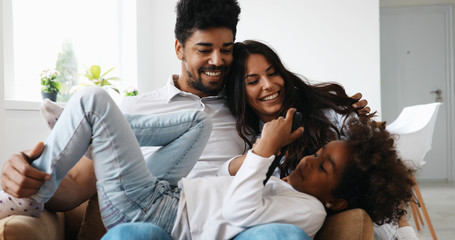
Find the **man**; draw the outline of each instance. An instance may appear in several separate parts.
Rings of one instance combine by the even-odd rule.
[[[245,144],[236,132],[235,121],[225,103],[223,91],[224,79],[228,72],[233,58],[232,51],[240,9],[236,0],[182,0],[177,3],[177,19],[175,29],[175,48],[177,57],[181,62],[181,75],[172,75],[166,86],[151,92],[135,97],[126,99],[120,106],[124,113],[154,114],[184,109],[191,109],[203,111],[212,118],[213,128],[211,136],[198,162],[188,177],[215,175],[221,165],[233,156],[244,153]],[[49,210],[64,211],[74,208],[96,193],[96,181],[91,160],[83,159],[73,168],[62,183],[54,196],[46,205]],[[2,186],[5,191],[16,197],[27,197],[36,192],[49,175],[32,168],[29,164],[30,159],[34,159],[41,153],[42,149],[38,147],[29,153],[14,155],[5,165],[2,172]],[[294,226],[269,224],[264,226],[256,227],[247,230],[238,237],[245,234],[243,239],[249,239],[252,235],[261,239],[266,239],[276,233],[283,239],[290,239],[285,234],[289,234],[299,238],[308,236]],[[168,172],[153,172],[154,176],[174,182],[173,174]],[[143,231],[127,226],[125,234],[130,236]],[[143,230],[148,225],[141,225]]]

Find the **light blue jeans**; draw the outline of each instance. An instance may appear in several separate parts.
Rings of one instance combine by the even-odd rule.
[[[303,230],[295,225],[290,224],[274,223],[266,224],[256,226],[245,230],[236,236],[233,240],[284,240],[282,239],[291,240],[312,240],[312,238],[307,235]]]
[[[129,222],[151,222],[170,232],[173,226],[180,194],[180,189],[175,187],[178,180],[188,174],[200,156],[211,133],[211,120],[201,111],[182,111],[161,115],[127,116],[127,120],[106,92],[102,89],[93,87],[82,90],[70,99],[63,112],[46,141],[44,150],[40,157],[33,162],[33,166],[50,174],[51,177],[32,198],[38,202],[47,202],[52,196],[61,181],[87,150],[90,144],[97,182],[97,188],[102,219],[106,228],[110,228],[120,223]],[[148,159],[146,164],[139,146],[163,146]],[[148,168],[161,172],[164,179],[172,175],[170,182],[154,177]]]
[[[154,224],[150,223],[123,223],[116,226],[107,232],[100,240],[123,240],[127,239],[142,240],[171,240],[171,239],[168,233],[158,226]]]
[[[303,230],[296,226],[290,224],[270,223],[249,228],[236,236],[233,240],[307,240],[313,239],[307,235]],[[102,240],[121,240],[125,239],[146,240],[170,240],[169,236],[162,228],[150,223],[128,223],[124,224],[120,224],[114,227],[103,236]]]

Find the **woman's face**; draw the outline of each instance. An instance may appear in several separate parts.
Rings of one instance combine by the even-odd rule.
[[[338,185],[341,179],[343,173],[346,167],[353,157],[351,149],[345,141],[332,141],[319,150],[316,154],[304,157],[293,172],[292,171],[288,177],[282,179],[291,185],[298,191],[309,194],[317,198],[324,203],[329,202],[333,199],[332,192]]]
[[[278,73],[273,65],[261,54],[252,54],[247,58],[246,65],[245,88],[248,105],[252,108],[255,113],[263,122],[267,122],[277,118],[279,116],[279,112],[283,104],[284,98],[284,80]]]

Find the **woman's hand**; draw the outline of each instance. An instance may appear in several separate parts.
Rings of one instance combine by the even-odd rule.
[[[269,157],[279,152],[281,148],[289,144],[300,137],[304,131],[303,127],[300,127],[291,133],[292,123],[294,113],[297,109],[292,108],[287,111],[285,118],[281,117],[266,123],[262,131],[262,135],[260,139],[258,139],[253,148],[253,152],[258,155],[264,157]]]
[[[361,93],[357,93],[350,97],[355,100],[357,101],[352,105],[356,110],[357,108],[357,113],[360,115],[365,115],[369,114],[371,110],[370,107],[366,106],[368,105],[368,101],[366,99],[362,99],[362,95]]]

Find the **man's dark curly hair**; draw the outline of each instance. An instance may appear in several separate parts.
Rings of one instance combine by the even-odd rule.
[[[223,27],[228,28],[232,31],[235,39],[236,31],[236,27],[239,19],[240,9],[237,0],[180,0],[177,4],[176,8],[177,16],[174,33],[176,38],[183,46],[188,38],[192,35],[195,30],[205,30],[214,27]]]
[[[353,159],[346,168],[338,187],[332,193],[335,198],[341,198],[348,201],[348,209],[361,208],[367,212],[375,223],[381,225],[385,223],[397,223],[400,217],[406,213],[405,208],[412,196],[413,176],[414,172],[404,165],[403,161],[398,157],[394,142],[394,137],[386,130],[384,125],[380,125],[366,117],[360,117],[349,120],[346,133],[347,142],[353,151]]]

